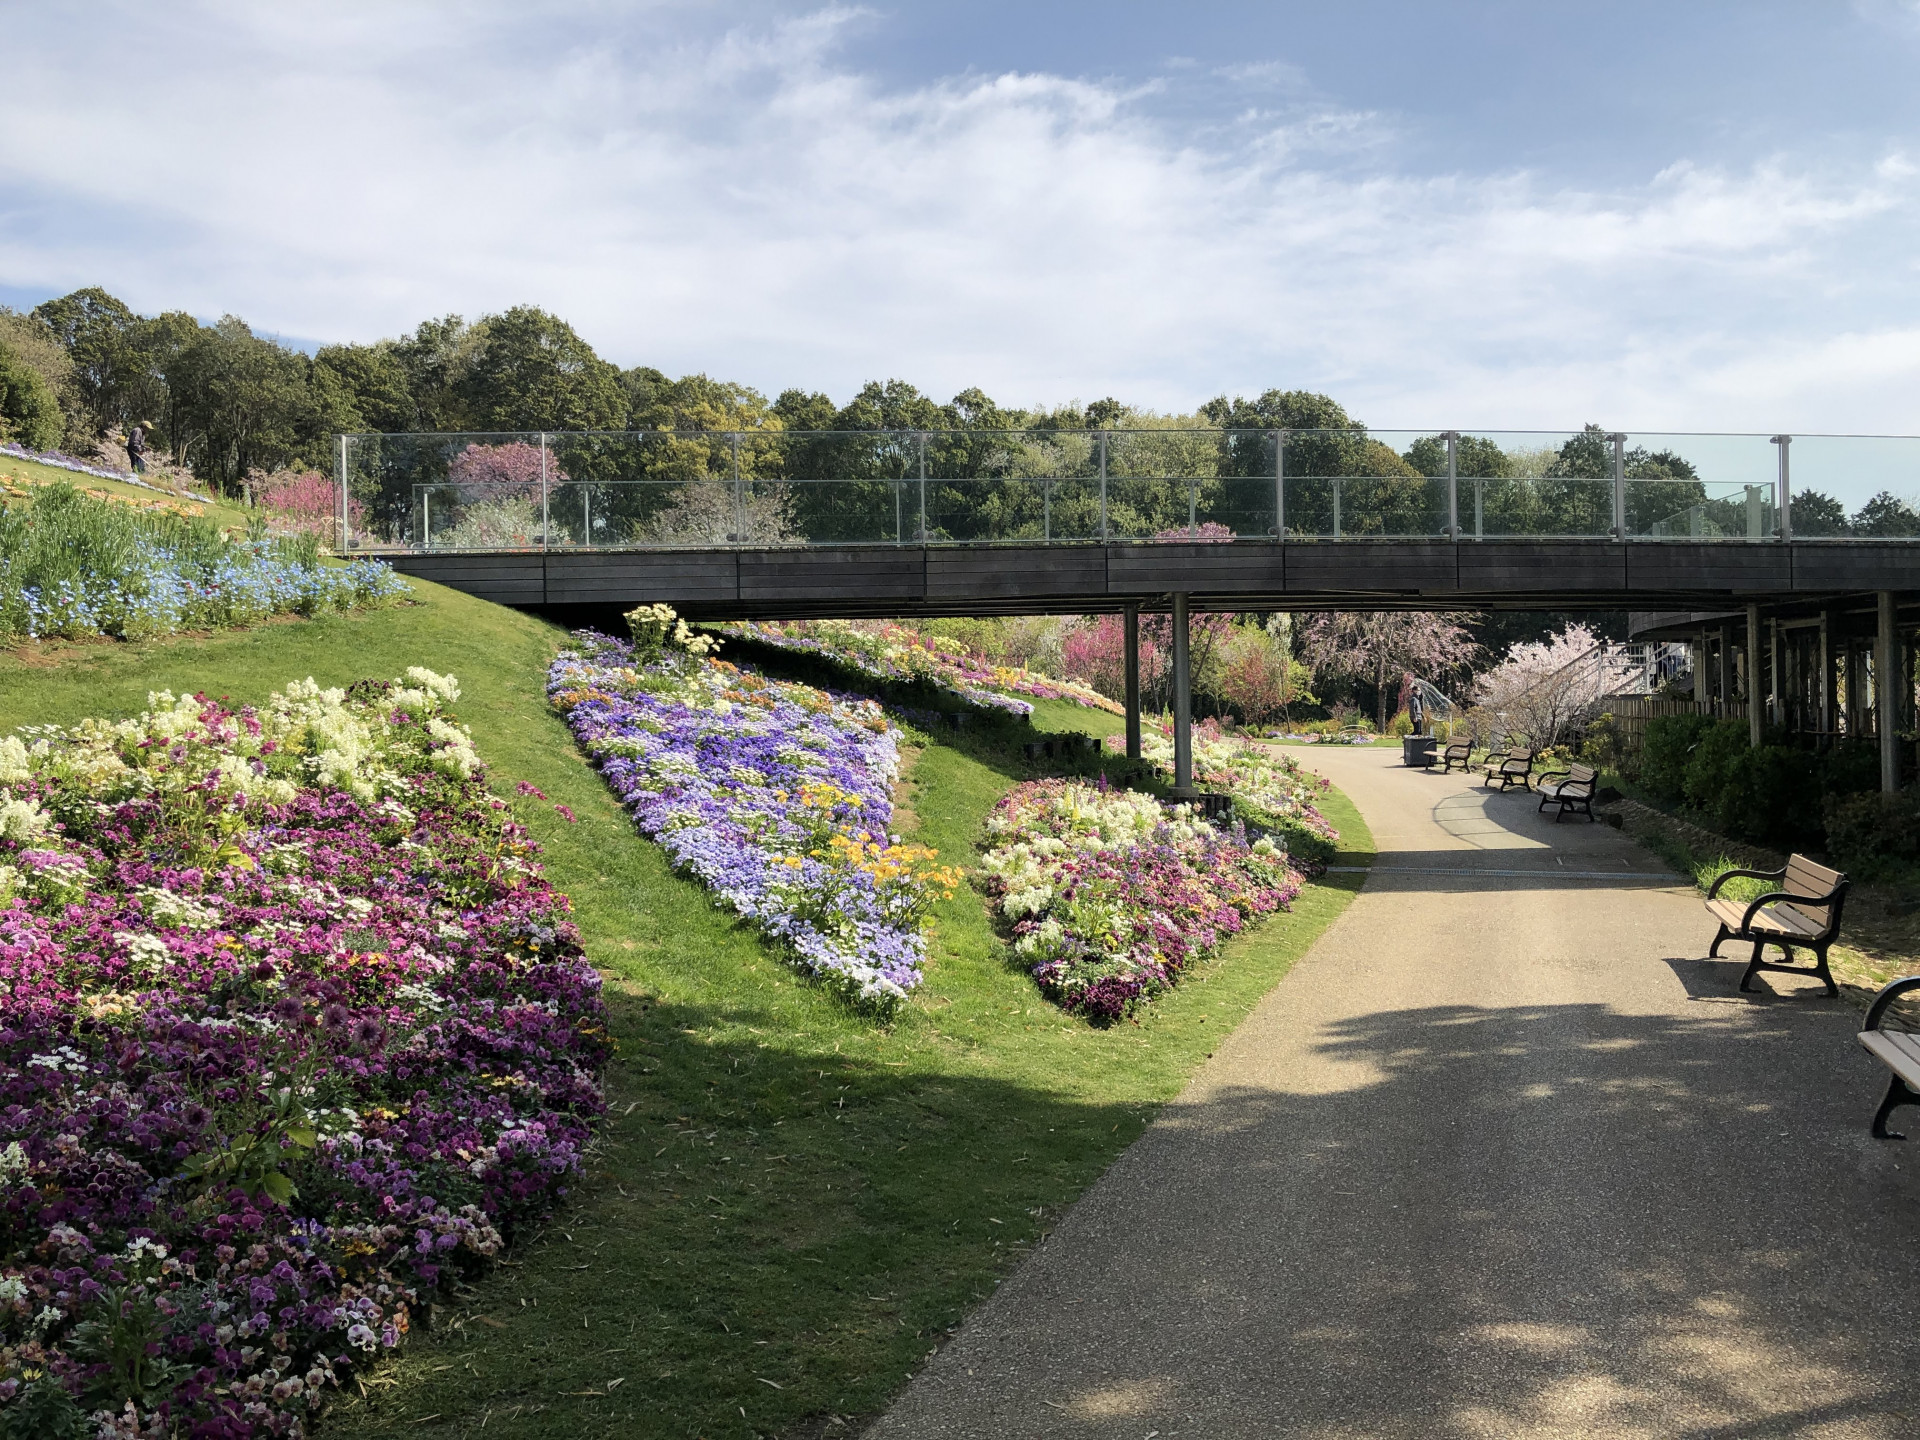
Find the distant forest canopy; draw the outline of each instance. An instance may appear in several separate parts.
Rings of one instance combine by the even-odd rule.
[[[1168,415],[1111,398],[1047,409],[1005,407],[974,386],[941,403],[901,379],[869,382],[844,404],[821,392],[791,387],[770,401],[753,387],[696,373],[675,379],[650,366],[621,369],[603,359],[566,321],[533,306],[519,306],[469,323],[458,315],[429,320],[399,338],[320,348],[311,356],[259,335],[235,315],[206,326],[182,311],[144,317],[101,288],[90,286],[20,313],[0,307],[0,439],[87,455],[137,422],[151,422],[155,447],[223,493],[238,494],[253,473],[333,468],[332,437],[340,433],[572,431],[945,431],[982,436],[942,440],[929,458],[935,476],[1036,475],[1088,444],[1066,434],[1101,429],[1214,430],[1218,439],[1163,437],[1143,473],[1211,476],[1227,511],[1236,504],[1230,482],[1272,474],[1272,448],[1261,431],[1350,431],[1296,439],[1287,449],[1289,474],[1372,477],[1352,533],[1434,534],[1432,478],[1446,474],[1445,444],[1437,436],[1418,439],[1402,453],[1367,435],[1363,424],[1328,395],[1270,388],[1254,399],[1219,395],[1188,415]],[[1458,444],[1457,473],[1484,482],[1480,493],[1513,533],[1594,533],[1614,457],[1601,428],[1591,425],[1561,446],[1534,454],[1468,435]],[[1634,448],[1626,456],[1628,478],[1677,482],[1630,492],[1629,531],[1636,534],[1707,496],[1692,465],[1680,455]],[[1801,534],[1914,534],[1920,520],[1892,496],[1877,497],[1851,518],[1833,498],[1811,492],[1795,497],[1793,524]],[[577,482],[712,475],[716,447],[666,445],[618,462],[580,455],[568,466]],[[760,479],[860,476],[873,460],[857,447],[769,445],[746,458]],[[1186,521],[1185,508],[1169,495],[1170,514],[1138,516],[1139,534]],[[990,447],[983,433],[1013,430],[1034,436],[1020,454]],[[1320,524],[1309,492],[1289,524]]]

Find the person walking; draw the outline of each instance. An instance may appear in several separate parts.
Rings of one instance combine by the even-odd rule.
[[[135,423],[128,437],[126,446],[133,472],[137,475],[145,475],[147,467],[148,438],[152,428],[151,422],[141,421]]]

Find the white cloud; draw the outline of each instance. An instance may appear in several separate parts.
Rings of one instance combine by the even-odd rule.
[[[235,312],[278,332],[341,340],[394,333],[429,315],[538,302],[568,317],[612,359],[847,394],[861,379],[898,374],[941,396],[975,382],[1011,404],[1115,394],[1167,408],[1274,385],[1327,389],[1376,424],[1558,425],[1920,430],[1911,327],[1916,169],[1894,145],[1879,164],[1830,171],[1761,156],[1738,172],[1675,162],[1637,188],[1607,193],[1551,186],[1530,173],[1422,175],[1396,164],[1391,119],[1303,103],[1202,127],[1166,119],[1146,88],[1039,73],[970,75],[894,90],[844,66],[836,48],[846,25],[879,23],[848,9],[703,33],[679,6],[634,13],[602,7],[260,7],[222,4],[157,17],[134,4],[82,26],[54,6],[10,19],[14,78],[0,96],[0,282],[57,289],[102,282],[140,307]],[[1245,75],[1302,90],[1290,66]]]

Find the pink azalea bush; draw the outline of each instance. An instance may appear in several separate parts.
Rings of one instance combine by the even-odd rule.
[[[565,899],[540,880],[533,844],[486,788],[468,733],[449,714],[457,683],[418,667],[392,682],[363,682],[348,692],[295,683],[256,710],[159,692],[139,717],[0,738],[0,1435],[186,1437],[301,1436],[332,1386],[398,1343],[441,1285],[484,1267],[514,1233],[566,1195],[603,1102],[597,1075],[608,1053],[599,978],[583,958]]]
[[[269,529],[281,532],[312,535],[323,540],[337,536],[339,524],[339,492],[334,480],[317,471],[284,469],[268,474],[253,472],[250,478],[254,502],[269,513]],[[364,521],[365,505],[349,498],[347,506],[350,529],[357,534]]]
[[[1042,780],[1015,786],[987,819],[988,847],[982,865],[987,891],[1013,935],[1013,950],[1049,997],[1064,1009],[1106,1024],[1118,1020],[1171,987],[1186,969],[1211,953],[1255,917],[1287,907],[1302,885],[1284,850],[1266,837],[1249,842],[1242,826],[1222,829],[1205,821],[1191,805],[1165,805],[1151,796],[1073,781]]]

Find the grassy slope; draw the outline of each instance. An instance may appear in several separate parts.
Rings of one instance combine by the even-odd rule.
[[[417,1425],[509,1436],[815,1434],[831,1415],[876,1411],[966,1311],[1104,1168],[1349,900],[1358,876],[1307,889],[1293,912],[1234,942],[1226,963],[1203,969],[1137,1024],[1100,1032],[1062,1019],[1004,959],[978,895],[965,890],[940,908],[934,963],[915,1003],[888,1029],[851,1015],[796,977],[638,839],[540,698],[542,670],[561,637],[540,621],[422,584],[420,606],[152,646],[59,647],[25,662],[0,654],[0,728],[133,710],[158,685],[255,699],[294,676],[340,683],[421,663],[462,678],[461,712],[498,777],[527,778],[579,814],[577,826],[532,802],[521,807],[547,851],[548,875],[572,896],[591,957],[606,973],[622,1055],[608,1078],[615,1110],[574,1208],[477,1288],[437,1314],[434,1329],[334,1410],[325,1431],[338,1435],[415,1434]],[[982,815],[1024,768],[987,736],[966,734],[917,755],[904,797],[924,839],[955,860],[970,857]],[[1038,707],[1041,728],[1110,731],[1117,719],[1057,703]],[[1327,808],[1357,857],[1372,849],[1359,815],[1336,793]]]
[[[84,492],[133,502],[143,508],[166,507],[185,513],[205,515],[225,527],[236,527],[244,531],[252,514],[244,507],[224,502],[199,499],[188,501],[144,487],[76,472],[0,454],[0,489],[10,485],[29,491],[36,486],[52,483],[66,483]]]

